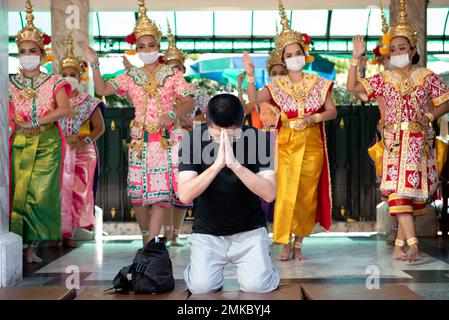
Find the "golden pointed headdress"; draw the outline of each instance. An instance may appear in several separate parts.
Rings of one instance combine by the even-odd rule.
[[[266,68],[269,74],[271,73],[272,68],[276,65],[283,65],[282,60],[282,58],[279,51],[277,50],[273,50],[269,55],[269,57],[267,61],[267,65]]]
[[[165,62],[167,62],[171,60],[179,60],[183,64],[186,58],[186,54],[180,49],[176,46],[175,41],[174,35],[172,34],[169,22],[167,20],[168,32],[168,36],[167,34],[168,40],[168,46],[167,51],[166,51],[164,56],[165,60]]]
[[[309,45],[311,40],[309,36],[300,32],[292,30],[289,25],[289,21],[286,15],[284,6],[281,0],[279,0],[279,12],[281,20],[282,30],[276,40],[276,49],[282,52],[288,44],[297,43],[304,47]]]
[[[275,49],[274,49],[269,55],[266,68],[269,74],[271,73],[271,69],[276,65],[283,65],[282,61],[282,57],[280,51]],[[276,24],[276,33],[275,42],[276,40],[279,35],[277,22]]]
[[[139,16],[135,26],[132,34],[126,37],[126,41],[131,44],[135,44],[138,39],[143,36],[153,36],[156,42],[160,44],[162,34],[158,27],[152,20],[148,18],[147,13],[147,9],[145,5],[145,0],[138,0],[139,8]]]
[[[418,35],[414,26],[408,22],[407,15],[407,8],[405,0],[400,0],[400,10],[398,20],[395,26],[391,26],[389,33],[391,39],[401,36],[406,38],[409,40],[412,47],[416,47],[418,40]]]
[[[25,5],[26,10],[26,14],[27,26],[20,30],[16,36],[15,40],[18,46],[25,41],[32,41],[38,44],[38,46],[42,49],[51,42],[51,38],[47,35],[38,30],[34,25],[33,20],[34,22],[34,17],[32,8],[33,8],[30,0],[26,0]]]
[[[59,66],[61,72],[63,68],[70,67],[72,67],[76,69],[80,74],[81,75],[83,74],[85,70],[86,64],[80,57],[76,57],[74,53],[74,44],[72,34],[72,30],[70,30],[67,37],[66,53],[65,54],[60,61]]]
[[[379,0],[380,8],[381,12],[382,26],[382,32],[383,34],[387,34],[389,30],[389,27],[385,16],[383,7],[382,2],[383,1]]]
[[[373,53],[375,57],[376,58],[371,61],[373,64],[378,64],[382,61],[383,57],[389,55],[390,51],[389,48],[391,39],[390,36],[389,31],[389,27],[385,16],[383,7],[382,2],[383,1],[379,0],[380,8],[381,12],[382,28],[382,32],[383,34],[378,43],[376,47],[373,51]]]

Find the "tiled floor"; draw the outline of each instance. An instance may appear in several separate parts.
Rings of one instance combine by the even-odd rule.
[[[273,245],[271,249],[273,261],[280,272],[282,282],[321,283],[339,283],[344,284],[365,283],[370,269],[379,274],[381,284],[392,283],[404,283],[417,293],[431,299],[449,299],[449,239],[437,238],[421,239],[421,246],[424,253],[424,260],[418,263],[398,262],[391,259],[392,248],[386,245],[384,237],[373,234],[315,234],[304,242],[304,252],[308,260],[301,262],[289,261],[280,263],[276,258],[282,247]],[[44,264],[25,267],[25,279],[20,285],[25,286],[46,285],[64,283],[68,275],[67,267],[74,266],[80,270],[81,285],[111,284],[113,278],[121,268],[131,263],[136,251],[141,246],[141,241],[136,239],[117,239],[113,240],[84,242],[78,249],[66,250],[59,248],[41,248]],[[180,248],[168,247],[172,259],[175,278],[179,284],[183,283],[183,271],[189,260],[189,245]],[[229,265],[224,270],[228,285],[237,287],[235,267]]]

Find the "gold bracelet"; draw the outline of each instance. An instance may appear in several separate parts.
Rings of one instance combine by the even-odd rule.
[[[395,246],[404,247],[405,244],[403,240],[397,239],[395,241]]]
[[[248,76],[247,74],[247,82],[250,83],[254,83],[255,81],[255,77],[253,76]]]
[[[351,61],[351,66],[358,67],[359,63],[360,60],[358,59],[354,59],[354,57]]]
[[[314,119],[315,124],[316,123],[318,123],[322,122],[322,119],[321,114],[317,113],[313,115]]]
[[[435,119],[434,115],[432,113],[428,112],[429,113],[425,113],[424,116],[428,117],[429,121],[429,122],[433,122]]]
[[[407,241],[406,241],[408,246],[410,247],[414,245],[417,245],[418,243],[418,239],[416,237],[412,237],[412,238],[407,239]]]

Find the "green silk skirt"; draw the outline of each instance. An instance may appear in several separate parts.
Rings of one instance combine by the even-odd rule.
[[[21,236],[26,241],[57,240],[61,238],[61,213],[60,190],[60,172],[62,156],[62,140],[57,126],[55,125],[35,136],[29,136],[16,130],[13,137],[12,148],[12,204],[11,231]]]

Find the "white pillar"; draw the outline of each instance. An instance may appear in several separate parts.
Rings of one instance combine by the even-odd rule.
[[[9,136],[8,113],[8,90],[7,86],[8,82],[8,23],[7,0],[0,0],[0,287],[13,286],[22,280],[22,238],[14,233],[9,232],[9,163],[8,140]]]
[[[74,29],[72,36],[73,36],[75,47],[75,55],[81,57],[86,61],[85,53],[82,46],[86,43],[89,43],[89,7],[90,1],[82,0],[51,0],[51,8],[50,6],[52,23],[52,52],[57,58],[57,62],[65,53],[68,29]],[[54,64],[54,72],[58,71]]]

